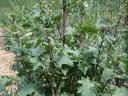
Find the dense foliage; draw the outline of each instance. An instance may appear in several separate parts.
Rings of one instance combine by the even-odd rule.
[[[13,11],[10,17],[10,24],[6,27],[7,33],[7,48],[12,51],[16,53],[17,57],[17,64],[14,65],[14,69],[18,71],[18,77],[17,79],[19,88],[15,96],[127,96],[128,92],[128,59],[127,55],[128,45],[127,47],[128,41],[128,1],[126,0],[62,0],[41,0],[37,1],[27,0],[12,0]],[[2,86],[6,85],[5,81],[12,81],[10,80],[6,80],[8,77],[1,79],[4,81]],[[4,88],[0,89],[4,91]]]

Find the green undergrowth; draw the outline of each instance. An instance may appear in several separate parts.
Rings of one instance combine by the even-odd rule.
[[[127,44],[124,38],[126,34],[127,27],[123,26],[119,21],[119,20],[124,20],[126,14],[120,19],[115,4],[118,1],[109,0],[109,1],[106,7],[104,7],[105,1],[103,2],[92,0],[89,3],[88,0],[64,0],[63,4],[58,0],[40,0],[36,2],[26,0],[20,1],[14,0],[13,4],[16,6],[12,6],[13,11],[9,17],[11,24],[6,26],[6,39],[7,49],[16,53],[16,63],[12,68],[18,72],[17,77],[18,84],[17,84],[19,88],[15,94],[17,96],[127,96],[128,92],[128,70],[126,66],[128,65],[127,60],[127,54],[125,49]],[[2,78],[0,85],[1,91],[5,91],[6,94],[8,94],[5,90],[6,82]],[[107,6],[107,10],[113,10],[112,12],[104,10]],[[120,1],[122,2],[120,6],[123,6],[124,1]],[[122,11],[127,9],[123,9],[119,9],[121,13]],[[18,4],[17,6],[14,4]],[[13,96],[14,94],[10,94]]]

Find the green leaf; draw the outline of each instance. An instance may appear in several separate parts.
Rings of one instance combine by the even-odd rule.
[[[34,65],[33,70],[37,70],[38,68],[42,66],[42,63],[38,62]]]
[[[61,71],[63,72],[62,73],[66,76],[66,75],[68,71],[69,70],[65,69]]]
[[[101,96],[113,96],[110,94],[104,93],[106,94],[102,94]]]
[[[42,93],[42,95],[37,92],[36,93],[35,91],[34,96],[44,96]]]
[[[110,79],[113,74],[113,69],[107,68],[105,68],[101,77],[102,82],[103,81],[106,81]]]
[[[42,51],[43,50],[39,47],[35,48],[32,48],[31,51],[33,56],[37,56],[41,55]]]
[[[32,32],[28,32],[27,34],[26,32],[24,36],[27,37],[32,35]]]
[[[0,91],[5,88],[5,87],[7,83],[10,79],[6,77],[4,77],[0,79]]]
[[[71,60],[68,56],[64,56],[59,60],[58,65],[60,67],[62,67],[63,64],[70,65],[68,66],[73,66],[73,60]]]
[[[96,24],[92,24],[94,23],[87,21],[89,22],[86,22],[82,23],[81,28],[81,32],[86,33],[84,32],[91,33],[96,33],[98,30],[95,25]]]
[[[32,84],[26,84],[28,85],[24,85],[21,89],[19,93],[19,96],[24,96],[31,95],[34,91],[35,93],[34,86],[33,84]]]
[[[123,71],[121,72],[126,72],[126,68],[127,66],[122,62],[119,63],[119,68]]]
[[[74,95],[67,93],[65,93],[65,92],[60,95],[61,96],[74,96]]]
[[[37,63],[38,62],[38,58],[36,57],[28,56],[24,59],[28,62],[33,63]]]
[[[114,94],[114,95],[111,96],[128,96],[128,89],[126,88],[117,88]]]
[[[69,35],[73,35],[75,31],[75,28],[74,28],[70,26],[69,26],[65,29],[67,29],[67,34]]]
[[[96,96],[97,92],[95,87],[94,82],[92,82],[88,79],[85,78],[79,81],[79,83],[83,85],[80,87],[79,86],[78,93],[81,93],[81,96]]]

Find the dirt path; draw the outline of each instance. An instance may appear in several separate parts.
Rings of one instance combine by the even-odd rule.
[[[2,36],[4,36],[4,32],[2,28],[0,28],[0,78],[2,76],[6,76],[4,75],[11,77],[16,77],[16,73],[12,70],[12,66],[15,62],[15,54],[11,52],[4,50],[5,44],[4,43],[4,39],[6,39]]]

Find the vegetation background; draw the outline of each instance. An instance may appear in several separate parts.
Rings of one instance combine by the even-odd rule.
[[[16,63],[12,68],[18,72],[17,77],[15,80],[18,87],[17,91],[15,93],[6,91],[6,86],[10,85],[14,82],[14,78],[2,77],[0,81],[0,90],[3,96],[68,96],[127,96],[128,92],[128,0],[51,0],[10,0],[10,8],[8,11],[9,5],[6,0],[1,0],[1,13],[2,24],[6,30],[6,45],[7,45],[5,49],[14,52],[16,55]],[[8,19],[4,19],[3,12],[8,15]]]

